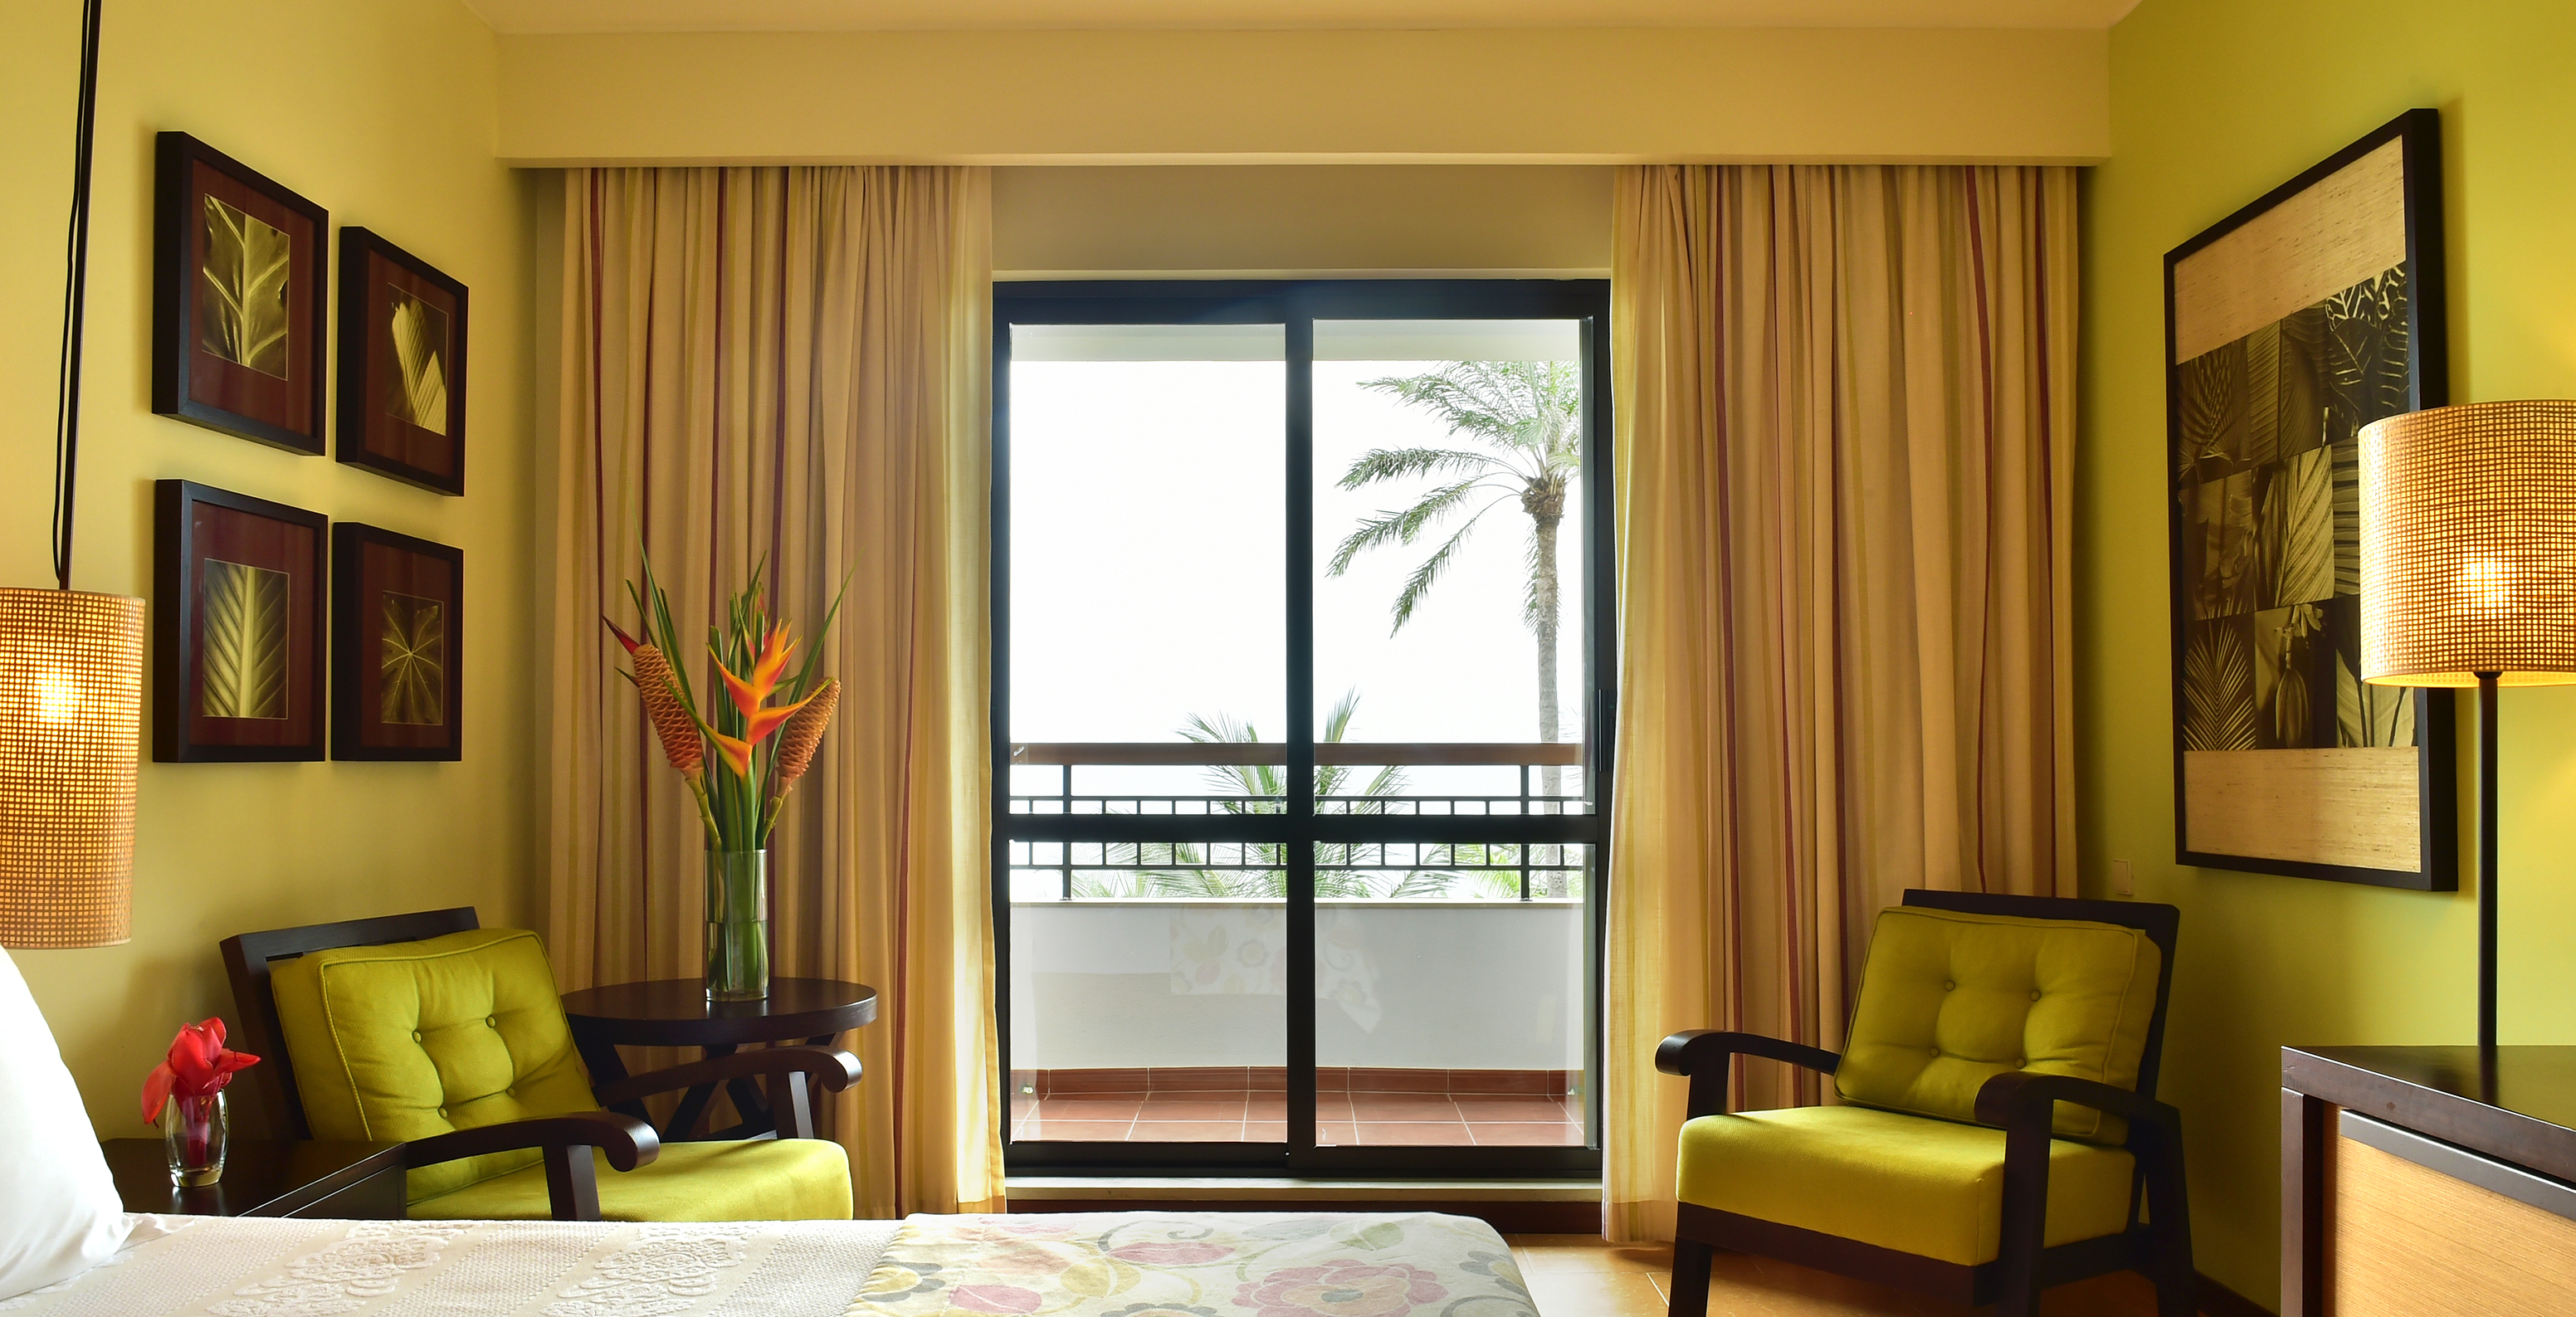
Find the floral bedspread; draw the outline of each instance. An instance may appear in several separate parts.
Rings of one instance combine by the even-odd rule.
[[[1440,1214],[1268,1214],[1106,1213],[990,1216],[913,1216],[906,1221],[849,1311],[848,1317],[940,1317],[947,1314],[1066,1317],[1537,1317],[1506,1243],[1480,1220]]]

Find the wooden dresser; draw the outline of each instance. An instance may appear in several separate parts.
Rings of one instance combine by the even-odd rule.
[[[2328,1047],[2283,1049],[2283,1317],[2548,1317],[2576,1313],[2576,1047],[2457,1047]]]

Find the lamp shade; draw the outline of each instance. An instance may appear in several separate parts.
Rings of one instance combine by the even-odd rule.
[[[2360,431],[2361,678],[2376,685],[2474,686],[2481,671],[2497,673],[2500,686],[2576,683],[2576,400],[2491,402],[2429,409],[2377,421]]]
[[[125,942],[131,933],[130,887],[141,697],[144,600],[55,589],[0,588],[0,945],[29,948],[87,947]]]

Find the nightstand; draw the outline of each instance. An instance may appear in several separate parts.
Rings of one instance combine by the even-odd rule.
[[[362,1219],[403,1219],[407,1214],[402,1143],[235,1139],[230,1143],[223,1177],[215,1186],[179,1188],[170,1179],[162,1138],[105,1139],[101,1146],[127,1211],[140,1213]]]

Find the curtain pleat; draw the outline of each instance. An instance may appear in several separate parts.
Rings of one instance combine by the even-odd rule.
[[[599,619],[635,620],[625,587],[647,552],[670,594],[679,635],[704,635],[711,610],[765,569],[776,608],[843,684],[839,714],[773,836],[773,924],[778,974],[862,980],[880,991],[880,1019],[843,1040],[864,1062],[864,1082],[825,1105],[823,1124],[851,1150],[859,1215],[997,1210],[1002,1196],[990,913],[988,675],[990,173],[966,167],[576,169],[567,173],[564,369],[552,614],[549,946],[565,987],[699,974],[703,943],[703,839],[689,792],[664,763]],[[833,627],[816,632],[836,594],[843,600]]]
[[[1839,1050],[1874,916],[1909,887],[2068,895],[2074,893],[2070,503],[2074,435],[2076,184],[2072,169],[1896,166],[1656,166],[1622,168],[1616,188],[1613,311],[1621,662],[1608,928],[1605,1229],[1613,1240],[1671,1239],[1684,1082],[1653,1071],[1655,1044],[1683,1028],[1743,1029]],[[1734,1079],[1739,1110],[1814,1103],[1831,1095],[1815,1075],[1753,1060]]]

